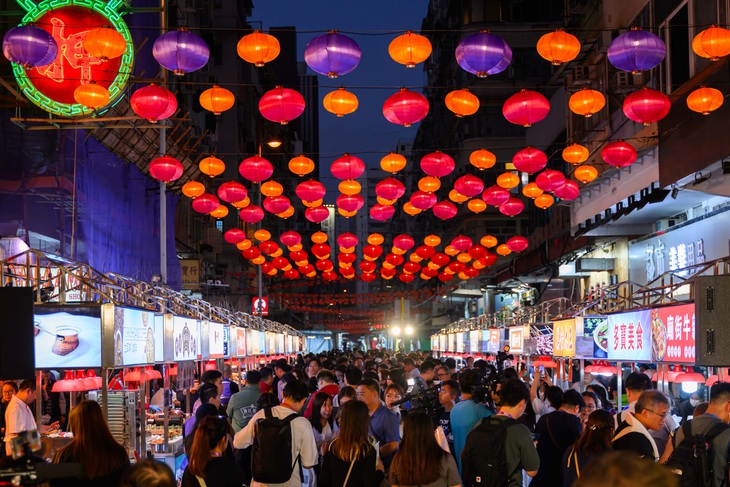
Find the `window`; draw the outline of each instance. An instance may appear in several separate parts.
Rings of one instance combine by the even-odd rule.
[[[689,80],[692,74],[693,62],[693,55],[691,47],[690,29],[687,28],[691,24],[689,3],[685,0],[682,4],[669,15],[660,28],[667,47],[667,56],[660,69],[663,91],[670,94],[677,90],[680,86]]]

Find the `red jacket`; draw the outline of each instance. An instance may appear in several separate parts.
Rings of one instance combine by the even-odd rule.
[[[328,394],[333,398],[338,395],[339,391],[338,385],[334,384],[328,384],[323,387],[316,392],[324,392]],[[313,402],[313,397],[309,402],[306,409],[304,413],[304,418],[310,419],[311,417]]]

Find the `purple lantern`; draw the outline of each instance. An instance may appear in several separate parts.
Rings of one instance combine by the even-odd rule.
[[[3,40],[3,52],[6,58],[10,61],[28,68],[50,65],[56,59],[58,52],[58,46],[55,40],[51,34],[45,30],[33,25],[23,25],[11,29],[5,33]]]
[[[482,78],[502,72],[507,68],[512,59],[512,51],[508,44],[500,36],[484,31],[471,35],[462,40],[457,47],[455,53],[458,64],[465,70]]]
[[[326,75],[330,78],[336,78],[340,75],[346,74],[352,71],[356,68],[360,61],[362,52],[358,44],[351,38],[332,30],[325,34],[315,37],[307,44],[304,55],[306,64],[313,70],[320,74]]]
[[[666,45],[660,38],[653,33],[635,28],[613,40],[608,49],[607,55],[610,63],[618,69],[624,71],[628,71],[634,73],[650,69],[660,64],[666,54]]]
[[[167,32],[156,39],[153,46],[153,55],[157,62],[167,69],[172,71],[177,75],[183,75],[187,73],[195,71],[203,67],[208,62],[210,54],[209,47],[202,38],[183,29],[180,29],[175,31]]]

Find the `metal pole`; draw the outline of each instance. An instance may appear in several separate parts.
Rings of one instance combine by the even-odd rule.
[[[166,183],[161,180],[159,184],[160,190],[160,274],[162,284],[166,284],[168,272],[167,265],[167,218],[166,195]],[[159,131],[159,155],[163,157],[166,153],[166,127],[161,125]],[[161,6],[160,10],[161,20],[161,33],[164,34],[166,29],[165,0],[161,0]],[[166,83],[166,70],[162,69],[163,88]]]
[[[622,362],[616,362],[617,376],[617,406],[616,408],[619,414],[620,414],[622,406],[622,385],[623,381],[622,372]]]
[[[257,312],[258,316],[263,317],[263,290],[262,267],[261,265],[257,265],[257,279],[258,299]],[[260,208],[262,205],[261,182],[258,183],[257,204]],[[261,140],[259,140],[258,147],[258,156],[262,158],[262,147]],[[259,229],[262,228],[262,221],[256,225]]]

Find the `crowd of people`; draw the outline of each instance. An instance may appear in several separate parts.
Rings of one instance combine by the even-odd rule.
[[[649,374],[636,370],[623,380],[628,407],[617,412],[612,401],[617,390],[587,374],[585,383],[561,389],[543,372],[495,366],[468,358],[458,371],[456,361],[413,352],[407,356],[383,350],[364,352],[331,352],[272,362],[243,373],[240,389],[228,371],[209,370],[201,375],[199,388],[182,395],[192,401],[193,414],[184,425],[185,466],[178,481],[182,487],[301,486],[341,487],[420,486],[574,486],[601,485],[642,486],[650,481],[663,486],[681,485],[690,474],[708,477],[706,486],[726,486],[730,429],[730,383],[716,383],[711,389],[709,403],[698,403],[699,395],[692,396],[693,411],[680,404],[681,428],[672,420],[673,401],[665,394],[653,389]],[[127,453],[112,437],[97,402],[83,400],[68,415],[69,430],[75,434],[72,443],[55,453],[54,463],[81,464],[81,470],[74,478],[55,480],[52,485],[124,486],[128,485],[167,486],[169,472],[149,473],[144,461],[130,465]],[[29,405],[37,398],[35,381],[25,381],[15,388],[15,383],[2,384],[5,435],[9,437],[33,426]],[[687,451],[701,435],[706,444],[706,470],[698,473]],[[141,482],[132,478],[146,475],[157,480]],[[159,463],[153,466],[159,471],[167,469]]]

